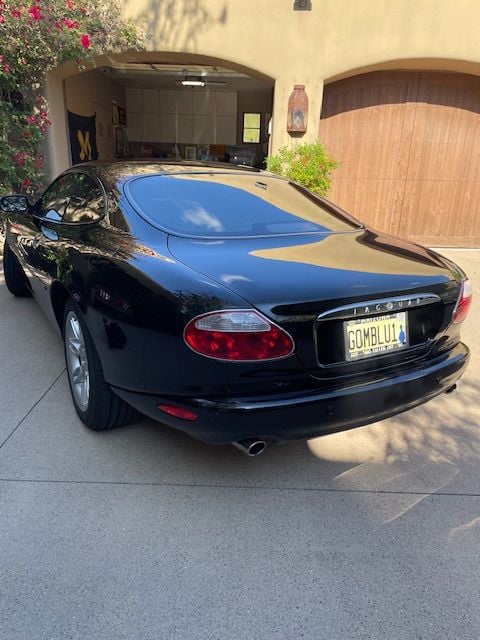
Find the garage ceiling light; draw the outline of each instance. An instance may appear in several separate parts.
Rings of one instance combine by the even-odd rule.
[[[189,77],[187,74],[184,79],[180,83],[184,86],[205,86],[205,82],[201,77],[193,76]]]

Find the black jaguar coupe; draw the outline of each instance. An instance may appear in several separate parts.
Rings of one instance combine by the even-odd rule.
[[[34,296],[64,340],[67,371],[75,409],[86,426],[99,431],[131,422],[140,412],[209,443],[234,443],[250,455],[257,455],[270,443],[302,439],[360,426],[397,414],[453,388],[467,366],[469,350],[460,340],[460,325],[467,315],[471,298],[471,284],[459,267],[432,251],[370,229],[328,201],[287,180],[267,173],[222,164],[133,162],[79,164],[60,175],[33,205],[23,196],[4,196],[0,204],[6,235],[3,258],[6,287],[16,296]]]

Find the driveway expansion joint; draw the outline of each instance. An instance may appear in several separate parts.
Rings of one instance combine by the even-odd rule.
[[[122,481],[80,480],[31,479],[27,478],[0,478],[0,483],[51,484],[80,485],[134,486],[177,488],[210,489],[261,490],[270,492],[277,491],[332,493],[386,495],[397,495],[431,497],[465,497],[480,498],[480,494],[471,493],[404,491],[365,489],[322,488],[310,487],[269,487],[253,485],[221,485],[193,483],[173,483]]]
[[[3,441],[0,445],[0,449],[4,448],[3,447],[18,429],[26,419],[38,405],[49,392],[66,371],[65,366],[49,386],[42,394],[38,399],[30,408],[13,429],[10,433]]]

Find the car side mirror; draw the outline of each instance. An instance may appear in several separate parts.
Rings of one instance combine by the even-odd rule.
[[[29,211],[30,207],[30,204],[27,197],[23,195],[8,195],[0,198],[0,211],[6,213],[20,213]]]

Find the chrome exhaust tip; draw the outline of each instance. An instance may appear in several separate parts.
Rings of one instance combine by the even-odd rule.
[[[254,457],[259,455],[266,450],[267,444],[264,440],[250,439],[247,439],[232,443],[234,446],[250,457]]]
[[[449,394],[456,390],[457,386],[457,384],[453,384],[452,386],[448,388],[445,392],[447,394]]]

